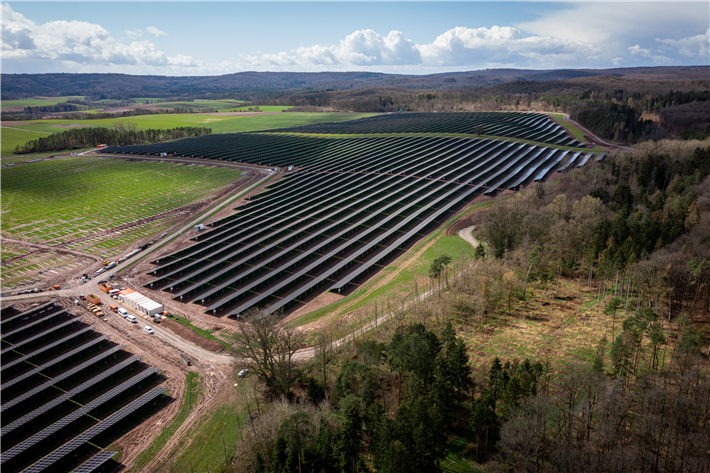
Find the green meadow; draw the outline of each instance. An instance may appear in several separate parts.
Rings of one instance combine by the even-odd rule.
[[[207,127],[212,129],[213,133],[231,133],[257,131],[306,125],[316,123],[348,120],[373,115],[360,113],[288,113],[240,116],[195,113],[193,114],[159,114],[110,119],[79,120],[59,119],[29,121],[25,124],[2,129],[2,155],[6,156],[13,153],[14,148],[19,144],[41,137],[43,134],[35,132],[52,133],[60,132],[78,126],[90,126],[115,127],[121,122],[135,124],[138,129],[167,129],[179,127]]]

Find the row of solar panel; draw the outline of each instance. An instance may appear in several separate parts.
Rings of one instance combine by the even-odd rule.
[[[126,346],[113,346],[106,342],[108,336],[96,333],[93,327],[82,323],[53,300],[26,311],[20,311],[11,306],[2,308],[0,318],[2,326],[3,355],[0,376],[2,380],[2,453],[0,461],[5,472],[19,471],[28,466],[27,471],[50,471],[54,463],[85,443],[89,439],[163,392],[164,388],[145,392],[163,378],[154,378],[159,369],[140,364],[141,356],[122,351]],[[116,452],[99,452],[77,467],[77,471],[89,472],[104,464]],[[98,416],[98,420],[93,427],[56,449],[52,445]],[[115,412],[110,413],[137,396],[136,401]]]
[[[458,202],[457,193],[468,195],[461,186],[477,185],[482,189],[491,179],[498,178],[486,192],[493,192],[504,186],[514,188],[522,184],[521,174],[528,176],[537,171],[536,179],[542,179],[568,155],[576,157],[581,154],[502,141],[423,137],[409,138],[388,138],[339,140],[324,153],[302,165],[302,171],[277,184],[242,208],[238,214],[211,224],[214,230],[199,236],[196,244],[161,258],[155,262],[161,265],[152,272],[159,277],[151,283],[153,288],[168,288],[178,300],[204,302],[208,311],[237,314],[276,295],[278,305],[284,305],[298,297],[297,293],[280,295],[277,291],[298,285],[298,280],[307,274],[319,283],[348,266],[382,240],[406,229],[406,224],[418,218],[426,220],[426,209],[442,204],[442,194]],[[349,248],[354,251],[344,263],[331,260]],[[389,254],[385,251],[365,265],[366,269]],[[391,213],[400,218],[399,224],[389,227]],[[336,269],[328,274],[315,274],[331,265]],[[333,288],[340,289],[345,285],[339,282]],[[458,190],[447,193],[447,186]],[[414,212],[413,219],[406,219],[410,212]],[[362,248],[352,248],[359,241]],[[364,271],[350,271],[357,276]]]
[[[463,134],[482,134],[493,136],[509,137],[562,146],[585,147],[585,144],[569,136],[565,130],[547,115],[536,113],[502,112],[450,112],[446,113],[412,113],[379,115],[355,120],[332,123],[322,123],[298,127],[271,130],[267,133],[284,132],[326,134],[372,134],[395,133],[440,133]]]

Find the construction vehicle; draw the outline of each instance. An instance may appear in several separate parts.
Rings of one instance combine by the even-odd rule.
[[[156,314],[154,317],[154,321],[156,324],[160,324],[161,318],[161,314]]]
[[[60,285],[56,285],[56,283],[53,287],[55,290],[59,290],[60,289]]]
[[[103,264],[103,266],[107,266],[112,262],[108,261],[104,261]]]

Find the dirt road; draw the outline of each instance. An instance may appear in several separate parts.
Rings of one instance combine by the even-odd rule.
[[[477,226],[473,225],[462,229],[458,231],[458,236],[471,244],[475,248],[481,243],[473,237],[473,231]]]

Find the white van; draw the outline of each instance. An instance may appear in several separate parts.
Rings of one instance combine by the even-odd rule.
[[[123,308],[118,308],[117,312],[123,317],[126,318],[128,316],[128,312]]]
[[[128,315],[125,319],[132,323],[137,323],[137,321],[136,317],[132,315]]]

